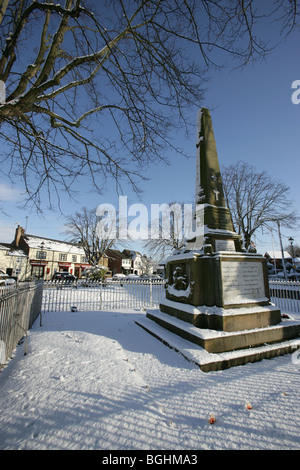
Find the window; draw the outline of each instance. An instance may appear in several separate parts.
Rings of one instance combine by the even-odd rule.
[[[37,251],[36,254],[36,259],[46,259],[47,257],[47,253],[44,251]]]
[[[59,256],[59,260],[62,261],[67,261],[67,254],[63,253],[60,253]]]
[[[88,260],[86,256],[81,256],[81,263],[88,263]]]
[[[32,269],[32,276],[39,279],[43,278],[44,274],[44,266],[33,266]]]
[[[77,262],[77,256],[76,255],[72,255],[72,262]]]

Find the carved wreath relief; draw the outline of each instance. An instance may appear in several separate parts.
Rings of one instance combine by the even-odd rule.
[[[166,288],[169,294],[178,297],[184,297],[187,301],[192,297],[193,291],[193,282],[190,282],[188,272],[189,267],[187,263],[181,263],[172,266],[170,275],[169,280],[166,286]]]

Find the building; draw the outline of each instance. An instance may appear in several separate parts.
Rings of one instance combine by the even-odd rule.
[[[282,269],[282,252],[280,251],[275,251],[269,250],[271,251],[267,251],[264,256],[268,261],[268,263],[277,265],[276,266],[276,268]],[[284,251],[283,254],[285,263],[292,263],[292,258],[290,254],[286,251]]]
[[[14,249],[11,244],[5,243],[0,243],[0,271],[18,279],[23,276],[26,270],[27,262],[27,256],[22,249]]]
[[[131,257],[129,257],[125,254],[118,250],[112,249],[108,249],[107,251],[106,249],[106,254],[108,262],[108,268],[110,272],[111,270],[112,275],[117,274],[126,274],[126,275],[131,273],[131,264],[132,262]]]
[[[80,278],[84,269],[90,267],[85,255],[83,248],[74,244],[28,234],[27,235],[22,227],[18,226],[16,230],[14,241],[10,244],[0,244],[0,270],[22,281],[34,278],[42,278],[46,280],[50,280],[56,272],[68,272]],[[101,264],[108,268],[108,261],[105,256],[100,261]]]
[[[128,250],[124,249],[123,252],[131,261],[130,272],[130,274],[134,274],[139,275],[143,273],[142,266],[142,255],[138,252],[132,250]]]
[[[140,275],[146,273],[152,273],[153,269],[151,259],[146,257],[146,255],[141,255],[138,251],[128,250],[124,249],[122,252],[118,250],[110,249],[105,252],[108,257],[108,267],[112,274],[126,274],[124,275],[133,274]]]
[[[130,273],[134,274],[139,275],[146,273],[149,274],[153,272],[153,264],[151,260],[151,258],[149,258],[145,255],[141,255],[139,252],[131,250],[123,250],[123,252],[127,257],[131,259],[131,264]]]

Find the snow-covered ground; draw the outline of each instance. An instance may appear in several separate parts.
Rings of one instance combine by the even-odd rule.
[[[300,382],[300,361],[289,355],[216,372],[205,373],[143,330],[134,322],[145,315],[145,311],[133,310],[116,311],[52,312],[44,314],[41,328],[38,319],[28,334],[28,354],[24,356],[24,343],[18,346],[14,357],[0,374],[0,449],[69,449],[148,450],[256,449],[300,449],[300,409],[299,404]],[[211,413],[217,418],[214,424],[208,423]],[[245,408],[248,401],[252,409]]]

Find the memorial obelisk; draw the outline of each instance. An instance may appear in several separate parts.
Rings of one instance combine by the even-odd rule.
[[[200,249],[205,245],[211,245],[213,251],[241,251],[241,237],[234,232],[232,220],[230,211],[226,206],[221,175],[214,133],[209,109],[203,108],[198,112],[197,121],[196,160],[196,181],[195,188],[196,218],[198,226],[196,231],[198,235],[192,239],[187,241],[187,249]]]
[[[226,207],[214,133],[210,114],[207,109],[201,109],[198,115],[196,150],[196,187],[197,225],[196,236],[187,242],[186,249],[168,259],[166,266],[166,297],[161,301],[159,309],[147,311],[146,319],[137,323],[146,330],[197,364],[204,371],[221,369],[291,352],[300,347],[300,323],[282,319],[280,309],[270,303],[270,298],[266,259],[260,255],[242,250],[240,236],[234,232],[230,210]]]

